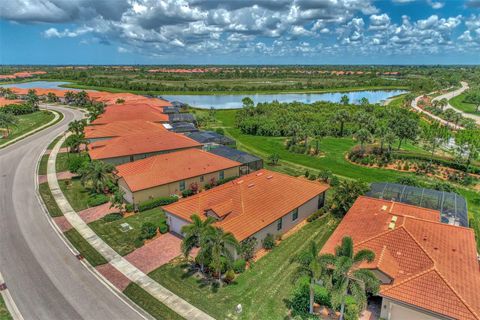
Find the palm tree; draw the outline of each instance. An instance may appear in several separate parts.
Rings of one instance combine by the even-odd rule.
[[[212,217],[208,217],[203,221],[196,213],[191,216],[192,223],[185,225],[181,228],[181,231],[184,236],[181,246],[182,252],[186,258],[190,253],[193,248],[199,247],[204,240],[206,233],[213,227],[212,225],[216,220]],[[204,263],[201,263],[201,271],[204,272]]]
[[[84,119],[80,120],[77,120],[70,122],[68,126],[68,130],[74,134],[79,135],[83,133],[84,128],[86,124],[86,120]]]
[[[295,274],[295,277],[308,276],[310,280],[309,291],[309,313],[313,315],[314,296],[314,292],[315,284],[320,281],[326,284],[327,280],[326,270],[327,272],[327,266],[334,263],[334,256],[330,254],[325,254],[319,255],[320,249],[314,241],[312,241],[307,251],[298,255],[294,257],[293,261],[298,263],[299,265]]]
[[[355,133],[355,138],[360,142],[362,152],[364,149],[364,145],[365,143],[370,141],[371,139],[371,135],[369,131],[367,129],[363,128],[362,128]]]
[[[232,250],[238,251],[239,246],[238,242],[235,238],[232,233],[228,232],[224,232],[222,228],[209,228],[205,234],[205,238],[201,245],[202,250],[206,250],[209,254],[211,259],[211,265],[215,271],[218,275],[219,285],[221,281],[222,258],[226,259],[227,263],[231,264],[234,260]]]
[[[58,98],[55,93],[51,92],[50,91],[47,95],[47,101],[51,103],[58,102]]]
[[[68,91],[66,92],[65,93],[64,98],[66,103],[68,104],[72,103],[75,99],[75,95],[72,91]]]
[[[37,107],[38,107],[39,102],[39,98],[37,95],[35,90],[34,89],[30,89],[28,92],[27,97],[27,102],[32,106],[36,108]]]
[[[348,105],[349,103],[349,99],[347,95],[343,95],[340,100],[340,102],[344,105]]]
[[[83,186],[90,184],[95,191],[95,192],[99,194],[104,192],[107,186],[114,180],[113,173],[115,168],[112,164],[97,160],[93,160],[80,170],[81,180]]]
[[[0,127],[6,128],[7,132],[7,137],[10,132],[10,127],[16,126],[18,124],[18,120],[16,116],[11,113],[7,112],[0,112]]]
[[[339,110],[334,114],[333,119],[334,122],[338,122],[340,125],[340,136],[343,136],[344,126],[345,122],[347,122],[350,118],[350,114],[345,110]]]
[[[440,107],[443,113],[444,108],[448,105],[448,100],[446,98],[442,98],[439,102],[438,104]]]
[[[73,134],[69,136],[68,137],[65,141],[66,146],[70,149],[70,152],[74,153],[78,153],[80,150],[80,146],[87,143],[87,141],[84,136],[83,133],[81,134]]]
[[[371,270],[358,268],[362,262],[373,262],[375,258],[374,252],[367,249],[360,250],[354,253],[354,247],[352,238],[348,237],[344,237],[340,246],[335,247],[335,261],[333,265],[333,279],[332,304],[341,304],[340,313],[340,319],[343,319],[345,308],[345,297],[350,293],[360,305],[365,306],[367,299],[367,293],[377,294],[379,289],[379,282]]]

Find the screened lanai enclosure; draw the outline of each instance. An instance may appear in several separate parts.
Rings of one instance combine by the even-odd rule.
[[[367,194],[367,196],[381,199],[390,200],[413,205],[421,207],[439,210],[441,214],[441,222],[453,225],[468,227],[468,218],[467,205],[465,199],[456,193],[435,190],[392,183],[371,183],[371,189]]]

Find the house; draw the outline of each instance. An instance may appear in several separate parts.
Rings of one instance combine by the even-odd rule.
[[[189,132],[184,134],[194,140],[206,146],[217,146],[219,145],[232,146],[234,147],[236,143],[235,140],[220,134],[213,131],[198,131],[194,132]]]
[[[262,242],[268,234],[280,235],[288,231],[314,213],[324,205],[325,195],[328,186],[323,184],[263,169],[187,198],[181,199],[177,202],[163,207],[167,217],[167,221],[172,232],[181,235],[181,228],[192,221],[190,217],[194,214],[198,214],[202,220],[209,216],[216,220],[215,226],[222,228],[227,232],[231,232],[239,242],[254,236],[257,240],[256,250],[262,247]]]
[[[92,160],[100,160],[117,165],[145,158],[159,154],[167,153],[192,148],[202,148],[201,144],[183,135],[174,133],[166,130],[165,131],[149,132],[118,137],[107,140],[96,141],[88,145],[88,151],[89,155]]]
[[[153,156],[145,159],[123,164],[117,167],[118,185],[125,193],[125,198],[127,202],[137,204],[146,200],[174,195],[182,195],[182,191],[187,190],[200,190],[204,188],[204,185],[211,182],[239,176],[239,169],[240,163],[220,157],[199,149],[188,149],[186,150]]]
[[[381,283],[379,295],[382,299],[381,318],[389,320],[404,319],[480,319],[480,267],[478,258],[474,231],[469,228],[440,223],[440,211],[413,206],[408,204],[363,196],[358,198],[322,249],[322,253],[334,253],[336,247],[344,236],[349,236],[353,239],[355,252],[366,248],[375,252],[375,261],[359,266],[372,270]]]
[[[193,123],[187,122],[175,122],[170,124],[171,129],[173,132],[180,133],[194,132],[199,131],[195,126]]]
[[[0,107],[2,107],[10,105],[16,105],[23,104],[25,101],[17,99],[8,99],[1,97],[0,98]]]
[[[196,123],[196,119],[194,115],[190,113],[172,113],[168,115],[170,124],[171,123]]]
[[[101,125],[87,126],[84,129],[85,138],[89,141],[89,143],[97,141],[106,140],[117,137],[125,136],[135,134],[139,134],[148,132],[167,131],[162,124],[141,120],[132,120],[130,121],[119,121],[111,123]]]
[[[225,146],[218,146],[212,148],[208,150],[209,152],[228,159],[242,163],[240,170],[241,175],[247,174],[261,169],[263,168],[263,160],[260,158],[251,154],[235,149]]]
[[[173,107],[164,107],[163,109],[163,113],[166,114],[176,114],[180,112],[180,111],[179,107],[175,106],[173,101],[172,103]]]
[[[168,115],[162,113],[160,108],[150,106],[147,104],[140,103],[142,104],[130,104],[112,105],[106,108],[104,113],[92,122],[91,121],[91,125],[100,125],[112,123],[119,121],[141,120],[162,123],[168,122]]]

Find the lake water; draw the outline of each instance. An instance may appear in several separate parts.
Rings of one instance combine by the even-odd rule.
[[[67,90],[67,88],[63,88],[59,86],[69,84],[69,82],[61,82],[39,81],[33,81],[31,82],[20,83],[6,84],[0,85],[2,87],[9,88],[13,87],[25,89],[37,88],[50,89],[58,89]],[[68,88],[68,90],[74,91],[78,91],[78,89],[72,89]]]
[[[260,102],[270,102],[276,100],[280,102],[291,102],[296,101],[306,103],[312,103],[317,101],[340,102],[342,95],[347,95],[351,103],[358,103],[364,97],[368,99],[370,103],[381,103],[389,98],[408,92],[403,90],[380,90],[376,91],[359,91],[349,92],[317,93],[289,93],[267,94],[224,95],[163,95],[162,97],[170,101],[179,101],[200,108],[204,108],[229,109],[242,107],[242,98],[249,96],[256,104]]]

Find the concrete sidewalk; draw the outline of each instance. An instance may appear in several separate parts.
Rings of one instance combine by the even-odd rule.
[[[112,266],[130,280],[138,285],[151,295],[181,316],[187,319],[210,320],[215,319],[176,295],[152,279],[147,275],[121,256],[102,240],[81,218],[73,209],[60,189],[57,178],[55,165],[57,155],[66,137],[62,137],[57,143],[51,152],[48,160],[47,171],[47,175],[48,183],[55,201],[69,223],[87,240],[89,244],[103,256],[108,262]]]

